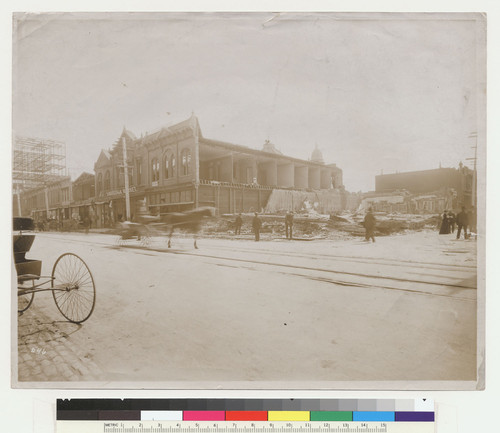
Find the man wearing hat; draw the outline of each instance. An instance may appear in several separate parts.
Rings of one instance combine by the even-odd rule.
[[[257,212],[255,212],[252,222],[252,226],[255,236],[255,241],[259,241],[260,239],[260,231],[262,224]]]
[[[369,242],[370,238],[374,243],[375,241],[374,235],[375,223],[375,218],[372,212],[372,208],[370,207],[364,219],[363,225],[364,225],[366,233],[365,234],[365,241]]]

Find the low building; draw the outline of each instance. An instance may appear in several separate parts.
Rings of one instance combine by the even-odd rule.
[[[71,204],[73,201],[72,184],[70,176],[63,176],[58,180],[47,183],[45,186],[31,189],[24,191],[20,194],[21,216],[31,216],[37,221],[49,221],[62,222],[63,220],[71,218]]]
[[[87,217],[92,224],[92,226],[96,226],[95,185],[95,175],[84,171],[72,184],[73,200],[71,204],[72,214],[73,218],[84,221]]]
[[[383,193],[372,192],[370,193],[365,193],[358,210],[365,211],[371,208],[376,212],[383,212],[391,214],[395,213],[404,214],[440,214],[446,210],[458,209],[457,204],[457,195],[455,190],[451,188],[442,188],[441,190],[424,193],[417,193],[413,194],[406,190]]]
[[[271,192],[276,189],[303,190],[322,190],[342,188],[342,170],[334,164],[326,165],[318,148],[314,150],[311,160],[303,160],[287,156],[278,151],[268,140],[260,151],[245,146],[204,138],[197,119],[194,115],[187,120],[155,132],[138,137],[125,128],[111,150],[102,150],[94,166],[96,183],[96,212],[98,225],[107,225],[126,216],[125,193],[125,172],[124,155],[126,154],[126,168],[128,172],[131,214],[132,218],[140,203],[144,198],[151,212],[160,213],[185,210],[201,206],[214,206],[219,213],[260,211],[265,208]]]
[[[448,195],[450,190],[454,190],[454,198],[453,202],[446,205],[458,210],[461,206],[470,207],[473,203],[473,195],[474,171],[460,164],[459,168],[440,168],[436,169],[380,175],[376,176],[375,181],[377,193],[387,193],[398,191],[405,190],[412,194],[441,194]]]

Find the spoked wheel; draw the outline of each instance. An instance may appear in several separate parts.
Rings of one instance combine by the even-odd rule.
[[[81,323],[88,319],[94,310],[96,294],[95,285],[91,272],[85,262],[78,256],[72,253],[65,253],[58,258],[54,265],[52,273],[52,293],[56,304],[59,310],[65,318],[74,323]]]
[[[18,312],[21,313],[27,310],[31,305],[34,299],[34,297],[35,293],[33,292],[31,293],[30,293],[18,295]]]
[[[148,235],[142,235],[139,241],[140,241],[141,246],[145,247],[149,247],[151,245],[152,241],[151,237]]]

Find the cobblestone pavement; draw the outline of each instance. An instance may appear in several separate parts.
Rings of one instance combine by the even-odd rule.
[[[33,304],[28,310],[18,316],[18,382],[61,381],[98,381],[103,380],[103,374],[101,369],[92,359],[92,353],[85,348],[73,346],[71,334],[78,331],[85,324],[79,325],[64,321],[57,321],[50,318]]]

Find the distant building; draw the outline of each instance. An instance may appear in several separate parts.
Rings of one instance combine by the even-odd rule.
[[[407,191],[414,195],[424,195],[449,196],[450,192],[455,196],[452,204],[447,200],[445,206],[452,206],[455,210],[462,206],[468,207],[472,205],[472,198],[473,180],[474,172],[461,164],[459,168],[442,168],[427,170],[379,175],[375,177],[376,193],[389,193],[399,191]]]
[[[72,211],[72,215],[78,215],[78,219],[81,221],[88,217],[91,221],[95,219],[95,175],[90,173],[84,172],[72,183],[73,199],[71,205]]]
[[[26,209],[26,200],[21,198],[25,191],[36,189],[44,188],[66,179],[67,176],[65,150],[65,144],[55,140],[16,136],[13,141],[12,168],[13,216],[22,216]],[[30,194],[32,203],[36,194]]]
[[[46,220],[50,219],[59,220],[67,219],[71,217],[71,204],[73,201],[71,177],[67,176],[54,181],[44,184],[46,185],[24,191],[20,194],[21,216],[31,216],[38,220]]]
[[[73,227],[88,218],[93,227],[110,227],[118,220],[126,218],[125,191],[125,164],[127,169],[132,220],[145,201],[150,213],[164,213],[185,210],[201,206],[214,206],[219,213],[251,212],[264,210],[272,193],[282,191],[321,192],[322,197],[340,207],[345,194],[342,178],[342,170],[334,164],[325,164],[320,149],[314,149],[310,160],[300,159],[284,155],[269,141],[264,142],[262,150],[210,139],[203,137],[196,117],[192,116],[187,120],[155,132],[138,137],[125,128],[110,150],[102,150],[94,166],[95,174],[83,172],[73,183],[68,176],[56,181],[44,182],[42,186],[15,195],[14,203],[24,216],[32,216],[38,221],[53,221],[52,226],[62,229]],[[124,162],[124,145],[128,159]]]
[[[335,164],[325,165],[320,151],[315,148],[311,160],[303,160],[284,155],[269,141],[265,142],[261,151],[240,145],[204,138],[195,115],[187,120],[144,136],[138,137],[125,128],[111,150],[102,150],[95,164],[96,194],[95,200],[97,220],[103,225],[125,217],[125,192],[123,152],[123,142],[125,142],[127,154],[127,164],[132,216],[144,197],[151,212],[157,213],[180,211],[200,206],[213,206],[220,213],[259,211],[264,208],[273,189],[308,190],[333,189],[342,187],[342,171]]]

